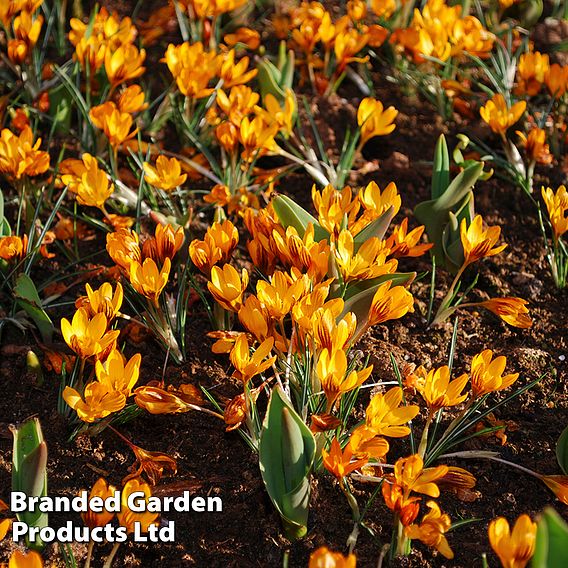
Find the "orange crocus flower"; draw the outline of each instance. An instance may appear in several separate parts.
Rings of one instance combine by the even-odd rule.
[[[499,558],[504,568],[524,568],[528,563],[534,553],[536,541],[537,524],[532,521],[528,515],[523,514],[516,521],[512,531],[507,520],[502,517],[495,519],[489,524],[488,533],[489,539],[491,546]]]
[[[435,482],[445,476],[449,470],[448,466],[443,465],[431,468],[424,468],[424,464],[422,458],[417,454],[405,458],[401,458],[395,463],[394,474],[395,482],[404,489],[405,493],[413,492],[425,494],[431,497],[439,498],[440,490]]]
[[[88,37],[83,36],[78,42],[75,47],[74,59],[78,60],[84,70],[88,62],[91,73],[95,73],[101,68],[104,63],[107,49],[107,44],[102,36],[93,34]]]
[[[424,516],[420,525],[411,525],[406,527],[405,532],[406,536],[411,539],[417,539],[425,544],[438,550],[445,558],[452,559],[454,555],[444,534],[451,528],[451,521],[448,515],[442,513],[436,502],[428,500],[427,505],[431,510]]]
[[[105,68],[108,79],[112,86],[114,87],[126,81],[138,78],[144,73],[145,69],[142,65],[145,59],[146,54],[144,49],[139,51],[137,47],[131,44],[123,44],[113,51],[107,48],[105,56]]]
[[[10,557],[8,568],[43,568],[44,564],[41,555],[35,551],[31,551],[23,552],[19,550],[15,550]]]
[[[549,146],[546,142],[546,132],[540,128],[536,127],[531,129],[527,137],[521,132],[517,130],[517,135],[519,136],[525,155],[529,162],[543,164],[551,164],[553,160],[553,157],[549,150]]]
[[[214,222],[207,230],[207,235],[216,249],[220,251],[220,262],[228,262],[239,241],[239,236],[238,231],[234,224],[226,218],[222,223]]]
[[[46,172],[49,168],[50,164],[50,157],[47,152],[39,150],[41,143],[41,138],[38,138],[34,144],[33,139],[33,133],[30,127],[25,127],[18,136],[13,133],[8,129],[2,129],[0,136],[0,172],[19,180],[23,175],[32,176],[36,176]]]
[[[360,459],[352,462],[353,452],[351,445],[348,442],[343,452],[338,440],[334,438],[331,444],[329,452],[324,448],[322,448],[323,466],[343,484],[343,478],[363,466],[367,463],[367,459]]]
[[[548,54],[543,54],[539,52],[529,52],[521,55],[517,66],[517,86],[514,92],[521,95],[526,95],[530,97],[537,95],[541,88],[550,69],[549,57]]]
[[[249,49],[254,51],[260,46],[260,35],[258,31],[245,27],[240,27],[233,33],[225,35],[223,39],[226,45],[230,47],[235,47],[239,43],[245,45]]]
[[[263,372],[273,365],[276,360],[276,356],[269,357],[274,344],[274,337],[268,338],[264,341],[256,348],[251,357],[248,341],[245,334],[241,334],[237,339],[230,353],[230,358],[235,370],[232,376],[240,380],[245,384],[249,382],[252,377]]]
[[[133,262],[130,265],[130,281],[134,289],[140,294],[146,297],[156,304],[161,293],[168,282],[171,266],[171,260],[166,257],[160,270],[155,261],[151,258],[146,258],[143,263]]]
[[[568,505],[568,475],[541,475],[540,478],[549,488],[556,496],[560,501],[566,505]]]
[[[406,313],[414,311],[413,307],[414,299],[411,293],[404,286],[396,286],[392,287],[392,282],[389,280],[380,286],[373,297],[368,317],[368,325],[373,326],[394,319],[398,319],[404,316]]]
[[[113,261],[118,265],[128,271],[132,262],[142,263],[142,253],[139,244],[139,238],[137,233],[126,228],[119,228],[116,232],[107,234],[107,240],[106,249]]]
[[[181,163],[174,157],[168,159],[166,156],[158,155],[155,166],[153,166],[145,161],[143,165],[145,176],[145,180],[151,185],[159,189],[166,191],[170,191],[184,184],[187,178],[187,174],[181,172]]]
[[[471,381],[473,397],[477,398],[489,393],[504,390],[513,384],[519,378],[519,373],[514,373],[503,376],[507,361],[505,356],[500,356],[493,359],[493,353],[491,349],[487,349],[474,356],[471,362]]]
[[[553,239],[557,242],[562,235],[568,231],[568,192],[565,186],[561,184],[555,193],[551,187],[546,188],[542,187],[541,193],[546,206],[553,229]]]
[[[268,152],[277,151],[277,146],[274,138],[278,131],[278,125],[275,123],[268,125],[261,116],[257,116],[251,120],[247,117],[243,118],[240,124],[238,133],[239,139],[244,148],[243,157],[246,160],[250,160]]]
[[[213,266],[211,270],[211,280],[208,284],[208,288],[215,299],[225,310],[238,312],[242,305],[243,298],[243,294],[247,287],[249,278],[247,270],[243,268],[241,276],[234,267],[229,264],[226,264],[221,268]]]
[[[254,109],[260,98],[259,94],[253,91],[250,87],[243,85],[239,85],[231,88],[228,96],[221,88],[217,93],[216,101],[220,109],[227,115],[234,126],[238,127],[244,117],[249,115]]]
[[[515,297],[503,297],[501,298],[494,298],[474,304],[485,308],[498,316],[509,325],[520,328],[530,328],[532,325],[532,320],[529,315],[529,311],[527,307],[528,301]]]
[[[67,404],[76,411],[79,418],[85,422],[91,423],[123,409],[126,403],[126,398],[123,394],[104,384],[97,381],[92,381],[85,387],[83,396],[80,395],[78,391],[70,387],[65,387],[62,395]]]
[[[264,99],[264,103],[265,109],[256,106],[255,109],[256,114],[261,116],[267,124],[277,123],[280,132],[286,137],[291,136],[296,110],[296,103],[294,94],[292,90],[287,88],[285,92],[284,105],[282,108],[274,96],[269,92]]]
[[[108,323],[106,316],[102,313],[97,313],[91,319],[86,308],[79,308],[75,313],[71,323],[65,317],[61,321],[61,330],[65,341],[68,345],[77,355],[83,359],[87,359],[92,357],[99,358],[110,351],[114,346],[120,332],[116,330],[107,331]]]
[[[407,436],[410,432],[410,428],[404,425],[413,419],[419,412],[419,407],[415,405],[411,405],[401,406],[403,394],[401,387],[393,387],[384,394],[380,393],[373,396],[366,410],[366,426],[379,435],[398,438]]]
[[[468,380],[468,374],[463,374],[450,382],[450,370],[448,366],[443,366],[436,369],[432,369],[428,372],[421,366],[413,372],[413,376],[412,384],[420,393],[426,402],[431,413],[435,413],[442,408],[461,404],[467,397],[467,393],[462,394]]]
[[[239,320],[246,329],[259,341],[263,341],[268,337],[270,321],[270,317],[266,310],[262,305],[256,296],[252,295],[245,300],[238,313]]]
[[[138,352],[127,362],[121,352],[115,349],[109,355],[104,363],[97,361],[95,365],[96,376],[98,381],[109,388],[122,394],[127,398],[131,395],[133,389],[138,380],[141,361],[141,356]]]
[[[68,189],[76,194],[77,201],[80,205],[95,207],[104,210],[105,201],[114,193],[114,185],[110,182],[106,173],[100,169],[96,158],[88,153],[84,153],[81,160],[69,159],[62,162],[62,170],[61,181],[70,188]]]
[[[149,105],[145,101],[145,95],[140,86],[138,85],[131,85],[122,92],[118,100],[118,107],[121,112],[125,112],[130,114],[134,114],[146,109]]]
[[[310,556],[308,568],[356,568],[356,558],[355,554],[351,553],[346,556],[339,552],[333,552],[324,545],[313,552]]]
[[[152,486],[155,486],[160,480],[164,474],[169,475],[175,475],[177,472],[177,463],[175,459],[161,452],[149,451],[133,444],[129,444],[130,448],[136,456],[136,461],[131,468],[132,473],[127,476],[124,481],[141,476],[142,473],[145,473]]]
[[[96,527],[102,527],[111,522],[114,517],[115,513],[104,510],[100,513],[94,512],[89,509],[87,512],[81,513],[81,517],[85,525],[92,529]],[[105,479],[101,477],[95,483],[91,489],[89,496],[89,500],[95,497],[101,497],[104,501],[107,497],[114,496],[116,489],[114,486],[109,484]]]
[[[129,113],[119,111],[114,102],[107,102],[91,108],[89,115],[94,126],[102,130],[107,137],[113,149],[116,149],[119,145],[135,136],[137,130],[130,131],[134,121],[132,117]]]
[[[19,259],[25,256],[27,249],[27,237],[25,234],[23,238],[16,236],[10,236],[0,237],[0,259],[8,261],[15,259]]]
[[[339,397],[361,386],[371,374],[373,367],[371,366],[361,370],[347,373],[348,364],[346,354],[343,349],[338,349],[332,353],[326,348],[321,351],[319,356],[316,368],[316,373],[319,378],[327,399],[328,409],[329,412]]]
[[[87,309],[91,318],[98,313],[102,313],[106,316],[108,325],[119,313],[123,299],[123,289],[121,284],[117,282],[114,294],[111,283],[105,282],[97,290],[93,290],[89,284],[86,284],[86,289],[87,295],[78,298],[75,304],[76,308],[83,308]]]
[[[153,258],[159,264],[164,263],[166,258],[172,259],[184,244],[185,236],[183,227],[174,228],[171,224],[162,225],[158,224],[155,230],[155,236],[146,240],[142,248],[143,256]]]
[[[526,108],[526,101],[520,101],[516,103],[509,108],[502,94],[498,93],[483,106],[480,110],[480,114],[482,118],[491,128],[494,132],[504,137],[508,129],[516,123],[522,116]]]
[[[282,320],[285,316],[289,314],[294,305],[307,291],[309,287],[309,281],[306,274],[296,280],[281,271],[276,271],[271,277],[269,282],[260,279],[257,284],[257,297],[272,318],[276,320]]]
[[[395,258],[408,257],[416,257],[420,256],[433,247],[433,243],[428,243],[418,244],[425,229],[425,226],[419,226],[408,233],[408,218],[404,218],[402,222],[394,228],[392,234],[386,241],[386,247],[390,249],[389,255]]]
[[[357,204],[353,197],[353,193],[349,185],[340,190],[335,189],[332,185],[325,186],[323,190],[318,191],[314,183],[312,190],[312,200],[318,215],[319,224],[333,236],[337,237],[346,214],[348,215]]]
[[[369,97],[363,99],[358,107],[357,118],[361,133],[361,142],[363,143],[376,136],[382,136],[390,134],[396,127],[394,120],[398,114],[398,110],[391,106],[384,110],[383,104],[377,100]]]
[[[355,332],[356,326],[356,316],[350,311],[337,323],[337,315],[334,309],[327,307],[322,307],[315,312],[311,319],[311,323],[315,342],[318,347],[327,349],[333,352],[339,349],[344,349]],[[335,304],[339,307],[343,308],[343,302]]]
[[[363,280],[375,278],[382,275],[392,273],[397,270],[398,262],[394,259],[386,260],[388,249],[385,242],[375,237],[371,237],[361,244],[355,253],[355,242],[353,236],[349,230],[342,230],[339,234],[336,242],[335,251],[335,260],[345,282],[356,280]]]
[[[144,510],[143,512],[132,512],[128,506],[128,501],[129,497],[132,493],[139,492],[143,493],[146,502],[152,494],[150,486],[139,478],[135,478],[128,481],[122,489],[121,496],[121,509],[117,514],[117,518],[120,525],[126,528],[128,533],[133,532],[135,523],[139,523],[139,532],[147,532],[150,525],[156,524],[159,513]]]
[[[568,66],[562,66],[557,63],[553,63],[550,68],[545,77],[545,82],[549,92],[554,98],[558,99],[562,97],[568,89]]]
[[[254,69],[247,71],[248,66],[250,61],[249,57],[243,57],[237,64],[235,61],[235,50],[232,49],[228,52],[219,56],[219,62],[218,75],[223,81],[223,85],[226,89],[237,85],[241,85],[246,83],[256,76],[258,70]]]
[[[199,391],[193,385],[183,384],[177,390],[170,387],[166,390],[157,386],[147,385],[137,388],[134,392],[135,402],[139,407],[143,408],[152,414],[167,414],[184,413],[191,409],[198,409],[196,405],[202,404],[203,401],[199,394]]]
[[[501,232],[501,228],[496,226],[483,229],[483,221],[481,215],[476,215],[468,228],[466,219],[462,219],[460,227],[460,236],[462,245],[464,252],[464,267],[483,258],[498,254],[506,248],[506,244],[495,246],[499,238]]]
[[[39,15],[33,18],[31,13],[24,9],[13,20],[13,26],[15,39],[9,41],[8,48],[8,53],[9,57],[14,63],[19,64],[26,60],[31,51],[37,43],[43,23],[43,16]]]

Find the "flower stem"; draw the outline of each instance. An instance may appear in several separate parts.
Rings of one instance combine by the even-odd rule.
[[[111,568],[112,564],[112,563],[120,545],[120,542],[116,542],[113,546],[113,547],[103,566],[103,568]]]
[[[90,568],[91,561],[93,549],[94,549],[94,541],[90,540],[88,545],[86,563],[85,561],[84,568]]]
[[[384,560],[390,548],[390,544],[388,543],[384,545],[383,546],[381,550],[377,565],[377,568],[382,568]]]
[[[110,424],[108,424],[108,428],[112,431],[120,438],[131,448],[135,447],[135,445],[127,438]]]
[[[451,308],[450,305],[454,295],[455,288],[468,265],[468,264],[465,260],[463,264],[459,269],[449,289],[441,303],[438,309],[431,325],[441,323],[447,319],[455,310],[455,308]]]
[[[359,525],[361,517],[359,507],[357,501],[348,488],[343,482],[343,479],[340,485],[342,490],[345,495],[350,506],[352,512],[352,516],[354,523],[354,527],[347,540],[347,545],[349,549],[349,553],[353,553],[352,552],[357,542],[359,531]]]
[[[400,519],[398,519],[397,530],[397,541],[396,556],[407,556],[410,551],[410,542],[407,537],[404,531],[404,527]]]
[[[487,459],[508,465],[538,479],[542,479],[542,475],[532,470],[512,462],[500,458],[496,452],[486,451],[461,451],[440,456],[440,459],[445,458],[454,458],[477,459]]]
[[[428,439],[429,428],[434,417],[435,413],[429,412],[422,434],[421,440],[419,445],[418,452],[421,458],[424,458],[426,451]]]
[[[456,417],[450,424],[444,433],[443,437],[447,436],[460,422],[475,401],[475,397],[471,397],[466,403],[464,407]]]

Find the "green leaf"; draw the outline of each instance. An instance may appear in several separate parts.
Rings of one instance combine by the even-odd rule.
[[[314,436],[296,412],[285,394],[279,387],[275,387],[272,392],[261,431],[259,447],[259,463],[262,477],[271,500],[281,516],[286,536],[293,541],[306,535],[310,495],[310,475],[315,460],[316,446]]]
[[[566,427],[560,436],[557,442],[556,449],[556,454],[558,463],[563,472],[568,475],[568,427]]]
[[[405,273],[395,272],[397,273],[387,274],[375,278],[349,283],[343,296],[344,301],[348,301],[360,294],[368,291],[372,289],[374,293],[379,286],[390,280],[393,286],[398,285],[404,285],[413,281],[416,276],[416,272],[409,272]]]
[[[450,165],[449,154],[445,136],[441,134],[436,144],[434,162],[431,190],[432,199],[436,199],[442,195],[446,190],[448,188],[449,182]]]
[[[273,207],[280,221],[284,227],[293,226],[296,230],[302,239],[310,222],[314,227],[314,240],[319,241],[329,238],[329,234],[320,226],[316,218],[287,196],[280,195],[272,200]]]
[[[354,336],[361,330],[367,321],[369,312],[374,295],[379,287],[390,279],[392,286],[409,284],[416,276],[415,272],[410,273],[397,273],[385,275],[349,286],[348,287],[344,296],[344,308],[340,317],[343,317],[346,313],[351,312],[355,314],[357,321],[357,327]]]
[[[40,332],[45,343],[51,343],[51,341],[54,329],[52,321],[44,310],[38,293],[34,283],[29,276],[24,273],[20,273],[17,278],[16,283],[13,290],[16,301],[32,319]]]
[[[455,215],[455,225],[453,228],[452,242],[449,251],[456,270],[462,265],[464,258],[464,251],[461,239],[460,229],[461,223],[465,220],[467,228],[469,227],[475,215],[474,206],[474,196],[473,191],[470,191],[463,203]]]
[[[452,221],[444,228],[444,231],[442,241],[444,260],[445,259],[445,267],[453,273],[457,272],[463,263],[464,256],[463,253],[463,247],[459,238],[459,233],[457,240],[455,237],[455,233],[452,226]]]
[[[536,540],[535,552],[531,562],[532,568],[565,568],[568,564],[568,526],[553,508],[545,508],[538,521],[538,526]]]
[[[465,169],[472,165],[473,165],[479,162],[473,159],[465,159],[462,151],[464,151],[468,148],[471,141],[465,134],[462,133],[457,135],[458,143],[454,149],[453,154],[453,160],[459,167]],[[483,171],[479,179],[483,181],[486,181],[491,178],[494,172],[493,168],[487,171]],[[490,155],[481,157],[481,161],[490,160],[494,157]]]
[[[373,237],[377,237],[380,241],[383,239],[388,228],[394,216],[394,209],[391,205],[384,213],[364,228],[356,235],[354,237],[354,249],[356,253],[362,245],[368,240]]]
[[[287,56],[286,61],[284,65],[281,70],[281,80],[280,84],[281,88],[285,90],[287,88],[293,90],[293,82],[295,67],[295,55],[293,50],[289,50]]]
[[[272,94],[277,100],[282,101],[285,95],[284,90],[280,87],[281,76],[281,72],[270,60],[264,59],[258,63],[257,67],[258,71],[257,77],[263,101],[267,94]]]
[[[277,64],[277,68],[280,73],[284,67],[286,63],[287,51],[286,47],[287,47],[285,40],[281,40],[278,47]]]
[[[4,216],[4,200],[3,193],[0,189],[0,237],[5,236],[9,236],[11,233],[10,226],[7,219]]]
[[[89,112],[89,108],[79,89],[77,87],[74,82],[68,75],[65,69],[56,65],[53,68],[56,74],[63,82],[62,84],[65,88],[71,98],[72,106],[79,108],[82,115],[87,124],[90,125]]]
[[[263,102],[268,94],[272,94],[282,106],[285,99],[286,89],[293,90],[293,84],[295,65],[295,58],[293,50],[286,51],[286,42],[282,41],[279,46],[277,65],[273,64],[268,58],[263,58],[257,65],[258,74],[257,78],[260,88],[262,98]]]
[[[282,419],[283,435],[281,439],[284,477],[286,492],[293,491],[296,486],[297,480],[305,476],[304,443],[300,426],[293,418],[288,408],[284,407],[282,410]]]
[[[14,439],[13,446],[12,469],[12,490],[24,492],[29,497],[45,497],[47,493],[47,447],[44,441],[40,424],[38,418],[33,418],[19,426],[11,428]],[[18,519],[30,526],[42,528],[48,526],[48,514],[37,511],[24,511],[17,514]],[[45,545],[38,539],[34,542],[26,541],[28,546],[41,549]]]
[[[26,365],[28,373],[33,377],[33,381],[36,386],[42,386],[44,379],[42,368],[42,366],[36,354],[33,350],[29,350],[26,356]]]
[[[49,114],[52,116],[55,127],[55,131],[61,134],[68,134],[71,124],[71,111],[73,107],[73,100],[67,88],[63,84],[49,92]]]
[[[463,200],[468,193],[473,187],[483,172],[484,162],[478,162],[466,168],[457,175],[440,198],[436,200],[435,209],[439,211],[449,210],[454,207]]]
[[[566,39],[550,47],[551,51],[555,52],[557,51],[564,52],[568,52],[568,39],[567,41]]]
[[[504,12],[504,17],[518,19],[522,27],[529,30],[536,24],[542,15],[544,6],[543,5],[543,0],[521,0],[521,2],[514,4]]]
[[[451,212],[459,220],[463,218],[460,214],[473,216],[473,199],[472,188],[483,172],[484,162],[474,162],[457,175],[444,192],[439,197],[418,204],[414,210],[415,215],[419,222],[425,225],[429,240],[434,244],[433,252],[436,257],[438,263],[443,265],[448,269],[455,272],[454,260],[446,255],[458,235],[452,228],[446,229],[452,221]],[[456,248],[462,245],[456,245],[452,248]]]
[[[474,201],[473,192],[469,192],[467,197],[456,213],[452,212],[448,212],[449,222],[444,229],[442,243],[447,266],[452,272],[456,272],[463,263],[464,257],[463,245],[461,241],[460,230],[461,221],[465,218],[467,227],[471,223],[474,213],[473,207]]]

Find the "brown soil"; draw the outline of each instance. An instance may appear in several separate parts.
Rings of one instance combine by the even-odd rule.
[[[323,473],[314,481],[308,536],[292,545],[280,535],[280,521],[264,489],[256,458],[236,433],[225,433],[222,422],[205,414],[190,413],[174,416],[144,416],[120,428],[122,433],[144,448],[167,453],[178,459],[178,476],[162,479],[163,491],[191,490],[200,495],[219,495],[223,500],[223,513],[210,514],[187,513],[163,515],[176,523],[176,543],[154,545],[122,544],[114,566],[148,566],[280,567],[284,551],[290,550],[290,567],[306,566],[309,554],[321,544],[342,551],[352,527],[349,507],[329,475]],[[499,179],[479,183],[475,191],[476,209],[490,225],[500,225],[507,250],[479,264],[480,276],[474,297],[519,296],[529,300],[534,324],[530,330],[512,329],[487,312],[460,314],[455,372],[467,371],[472,356],[486,347],[507,356],[509,369],[520,373],[519,386],[542,376],[537,386],[495,413],[498,419],[515,421],[519,429],[507,430],[507,443],[503,447],[494,439],[471,442],[462,448],[499,450],[504,458],[543,473],[560,474],[555,455],[555,442],[568,422],[568,389],[566,381],[568,306],[566,292],[558,291],[552,282],[536,217],[527,197]],[[46,372],[45,383],[39,388],[25,369],[26,351],[36,345],[31,335],[4,335],[0,356],[0,373],[4,394],[0,400],[0,495],[7,500],[10,484],[11,437],[7,427],[32,415],[39,415],[49,450],[49,494],[68,496],[92,485],[101,474],[118,486],[134,459],[124,444],[108,429],[94,438],[80,437],[69,443],[70,425],[56,412],[59,378]],[[451,532],[448,538],[457,556],[450,562],[417,543],[411,556],[394,565],[430,567],[480,565],[480,555],[487,551],[491,565],[498,565],[487,541],[487,523],[500,514],[513,521],[522,512],[533,516],[550,504],[566,517],[567,510],[540,482],[505,466],[484,461],[453,461],[476,475],[479,499],[467,503],[444,493],[440,504],[453,520],[476,518],[477,522]],[[395,132],[364,149],[369,164],[351,180],[358,186],[374,179],[381,187],[394,180],[403,198],[403,214],[410,215],[414,206],[428,196],[431,170],[428,166],[438,134],[445,131],[451,144],[459,132],[472,130],[466,122],[443,124],[431,107],[407,98],[379,76],[377,98],[400,109]],[[425,324],[429,288],[428,277],[412,286],[416,299],[415,313],[375,329],[361,341],[361,348],[375,366],[372,381],[393,379],[388,353],[393,353],[398,361],[428,365],[445,365],[452,332],[451,322],[429,330]],[[212,355],[205,333],[209,330],[205,313],[198,302],[189,317],[188,362],[178,367],[168,365],[165,376],[168,383],[191,382],[228,398],[239,392],[228,376],[229,358]],[[379,496],[370,505],[364,521],[371,531],[362,529],[356,549],[358,567],[375,567],[382,548],[391,538],[391,514]],[[143,345],[142,383],[162,376],[163,356],[152,342]],[[312,181],[301,174],[293,174],[285,185],[286,191],[301,202],[308,202]],[[542,170],[535,186],[563,181],[564,173],[558,167]],[[425,273],[431,265],[427,259],[401,262],[401,268]],[[356,482],[354,491],[362,508],[375,488]],[[342,117],[351,113],[348,84],[341,93]],[[49,523],[55,527],[69,519],[80,522],[78,515],[53,514]],[[439,273],[438,302],[449,282],[447,274]],[[110,544],[96,547],[97,566],[110,550]],[[72,546],[79,564],[85,556],[86,545]],[[7,538],[0,545],[0,557],[4,558],[13,545]],[[47,556],[57,562],[57,551],[53,546]],[[322,111],[329,125],[333,117],[325,107]],[[487,140],[489,131],[479,133]]]

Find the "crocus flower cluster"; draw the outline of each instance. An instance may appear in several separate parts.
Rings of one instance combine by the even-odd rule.
[[[421,254],[429,247],[418,243],[422,231],[418,229],[407,234],[407,223],[397,226],[390,237],[383,239],[371,236],[361,240],[364,230],[386,212],[392,215],[400,208],[401,200],[395,185],[391,184],[383,191],[373,182],[355,194],[349,186],[340,191],[328,186],[321,191],[313,189],[312,196],[317,215],[318,231],[325,230],[329,236],[317,239],[315,226],[310,223],[302,235],[294,226],[283,227],[272,207],[256,211],[250,208],[243,214],[250,236],[247,247],[254,264],[266,274],[266,279],[257,280],[255,293],[247,294],[250,276],[247,269],[237,270],[230,261],[238,241],[238,233],[230,221],[215,223],[209,228],[203,240],[193,240],[189,250],[192,261],[209,279],[208,288],[218,305],[227,312],[236,315],[244,331],[237,334],[233,332],[215,332],[214,352],[229,352],[235,371],[233,375],[246,386],[253,377],[264,372],[275,364],[280,365],[292,354],[314,362],[314,379],[325,395],[325,415],[332,413],[344,395],[360,387],[372,373],[372,367],[354,369],[349,362],[349,350],[367,328],[404,316],[413,309],[413,296],[404,286],[394,285],[390,279],[398,266],[398,257]],[[360,282],[372,282],[379,278],[386,278],[369,297],[369,305],[365,312],[356,314],[348,310],[343,296],[348,287]],[[235,427],[235,421],[230,417],[229,427]]]

